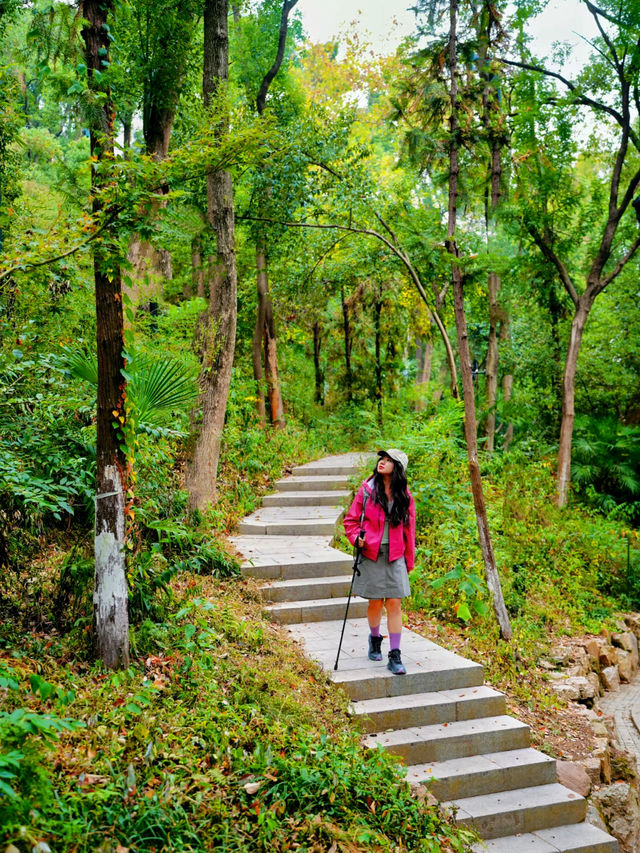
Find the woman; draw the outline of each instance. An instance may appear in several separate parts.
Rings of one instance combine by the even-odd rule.
[[[382,660],[381,646],[383,638],[380,629],[383,605],[386,609],[390,646],[387,667],[395,674],[406,674],[401,658],[400,645],[402,626],[401,599],[411,594],[407,574],[414,566],[415,544],[415,504],[407,487],[406,472],[408,456],[398,449],[378,450],[379,459],[372,476],[362,484],[344,520],[345,532],[351,544],[361,549],[360,575],[355,577],[353,593],[369,599],[368,618],[370,630],[368,658],[374,661]]]

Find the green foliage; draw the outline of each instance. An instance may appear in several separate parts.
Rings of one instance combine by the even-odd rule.
[[[637,526],[640,521],[640,427],[620,424],[618,418],[592,418],[584,416],[577,420],[576,424],[572,462],[572,476],[577,486],[579,494],[589,503],[597,507],[610,518],[621,519]]]
[[[140,661],[120,673],[82,675],[63,667],[50,650],[40,655],[40,662],[51,674],[46,683],[77,684],[73,701],[74,713],[88,722],[87,729],[68,731],[59,760],[37,765],[51,794],[39,798],[37,809],[26,811],[29,800],[20,793],[12,803],[13,811],[0,825],[0,843],[20,845],[24,837],[82,851],[94,849],[97,842],[140,848],[245,851],[249,842],[253,849],[284,851],[289,845],[347,845],[355,852],[375,848],[390,853],[398,847],[417,853],[469,849],[473,837],[412,794],[400,766],[384,751],[365,751],[351,725],[344,698],[261,617],[259,605],[241,601],[218,581],[174,602],[166,623],[143,622],[131,640]],[[28,668],[28,656],[37,650],[24,644],[22,668]],[[52,700],[53,694],[41,679],[32,683]]]
[[[84,727],[83,722],[60,717],[56,714],[33,711],[23,707],[15,707],[12,711],[0,709],[0,825],[24,817],[26,805],[31,797],[38,798],[43,804],[51,801],[51,783],[42,763],[43,759],[40,747],[56,743],[61,733],[76,731]],[[34,673],[30,679],[31,690],[44,703],[52,697],[57,697],[59,703],[66,705],[73,701],[76,694],[58,689]],[[19,674],[0,660],[0,689],[11,692],[13,704],[24,699],[20,694]]]

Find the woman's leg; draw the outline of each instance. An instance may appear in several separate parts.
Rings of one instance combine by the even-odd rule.
[[[387,623],[389,634],[400,634],[402,630],[401,598],[390,598],[385,600],[385,604],[387,615]]]
[[[370,599],[369,601],[367,615],[371,636],[380,636],[380,626],[382,614],[383,600],[381,599]]]
[[[383,600],[370,599],[368,607],[368,619],[370,630],[370,635],[368,641],[368,656],[371,661],[382,661],[382,656],[381,650],[382,638],[380,631],[380,627],[382,612]]]
[[[399,598],[385,599],[385,604],[387,615],[387,621],[390,643],[389,660],[387,667],[395,674],[406,674],[406,669],[401,661],[400,646],[402,626],[401,599]]]

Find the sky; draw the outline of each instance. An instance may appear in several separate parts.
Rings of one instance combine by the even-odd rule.
[[[324,42],[339,34],[354,21],[358,21],[357,30],[363,34],[367,31],[375,49],[380,52],[392,52],[403,37],[411,33],[414,28],[414,13],[407,10],[412,4],[411,0],[299,0],[298,7],[309,38],[314,42]],[[531,30],[534,39],[532,50],[541,57],[550,53],[552,43],[556,40],[569,42],[574,48],[576,63],[583,62],[588,53],[588,48],[581,36],[591,37],[595,30],[592,18],[580,0],[550,0],[544,12],[534,20]],[[569,63],[568,70],[575,63]]]

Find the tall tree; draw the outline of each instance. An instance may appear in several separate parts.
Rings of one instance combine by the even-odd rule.
[[[448,73],[448,199],[447,232],[445,244],[451,260],[451,275],[465,414],[465,439],[467,448],[471,487],[473,498],[480,546],[493,607],[503,639],[509,640],[513,634],[504,602],[491,539],[478,456],[475,400],[464,298],[465,275],[461,261],[461,253],[457,240],[457,224],[460,166],[459,148],[462,132],[459,115],[460,109],[458,87],[459,76],[458,59],[458,0],[448,0],[447,4],[434,0],[425,0],[422,5],[429,10],[432,23],[439,13],[448,13],[448,33],[446,42],[436,44],[434,68],[436,75],[445,67]]]
[[[124,446],[123,431],[126,421],[126,383],[124,375],[122,285],[118,259],[109,251],[109,242],[94,245],[94,273],[96,305],[98,371],[97,410],[97,492],[95,502],[95,562],[94,617],[95,643],[98,656],[110,668],[129,665],[128,596],[125,563],[125,497],[127,485],[127,462]],[[84,0],[82,12],[85,23],[82,32],[90,93],[92,97],[90,135],[92,158],[92,190],[94,215],[100,212],[100,191],[104,184],[102,165],[113,157],[114,111],[110,90],[104,83],[109,64],[110,38],[108,19],[113,9],[113,0]]]
[[[139,0],[134,4],[123,7],[120,12],[118,25],[123,46],[120,59],[124,66],[120,73],[122,89],[128,92],[132,87],[131,76],[138,85],[142,114],[142,131],[147,155],[158,161],[164,160],[168,154],[171,134],[185,78],[191,44],[195,32],[200,3],[195,0]],[[155,246],[148,238],[135,234],[130,242],[129,253],[134,285],[130,294],[134,302],[158,296],[163,281],[172,277],[172,260],[168,248]],[[165,202],[161,197],[153,199],[149,217],[154,219]],[[124,118],[130,117],[130,110]],[[164,187],[165,195],[169,187]]]
[[[547,94],[547,100],[565,111],[571,106],[589,109],[616,135],[615,150],[607,180],[608,188],[606,206],[600,207],[601,224],[598,239],[587,239],[588,253],[584,271],[571,259],[569,250],[560,245],[548,223],[550,211],[540,211],[540,215],[524,222],[524,228],[543,256],[554,269],[573,305],[574,310],[564,366],[562,396],[562,417],[557,464],[556,497],[559,507],[567,503],[571,472],[571,458],[575,413],[575,385],[579,354],[585,327],[595,300],[619,275],[640,248],[640,236],[624,226],[633,220],[632,202],[640,187],[640,169],[637,164],[637,156],[640,152],[638,125],[640,118],[640,45],[637,40],[640,29],[640,8],[635,0],[603,0],[599,5],[584,0],[599,33],[594,42],[596,52],[587,66],[574,81],[533,61],[505,60],[507,64],[562,83],[567,97],[560,99],[554,91]],[[574,234],[571,244],[583,244],[583,232]],[[581,292],[577,282],[582,272],[584,287]]]
[[[256,386],[258,413],[262,423],[266,421],[266,413],[262,362],[264,356],[264,372],[266,379],[270,418],[273,425],[280,427],[284,426],[284,412],[278,371],[277,346],[273,305],[269,288],[267,227],[264,223],[258,222],[255,229],[256,237],[257,308],[252,350],[254,375]],[[283,0],[280,17],[276,54],[271,65],[262,79],[256,98],[256,108],[259,115],[263,116],[270,86],[281,68],[285,53],[290,13],[299,0]],[[258,216],[262,216],[267,201],[272,192],[268,174],[262,174],[262,185],[258,190],[261,197],[257,202]]]
[[[233,186],[230,171],[217,168],[207,174],[207,214],[209,227],[215,236],[215,254],[208,261],[209,306],[200,321],[197,343],[202,354],[202,366],[199,380],[200,392],[199,403],[193,419],[194,445],[192,455],[185,472],[185,479],[190,498],[190,507],[202,510],[215,502],[218,460],[234,357],[237,314],[237,280],[235,251]],[[209,108],[216,123],[216,136],[221,139],[229,132],[229,118],[227,104],[228,61],[229,51],[228,22],[229,0],[204,0],[204,19],[203,95],[205,107]]]

